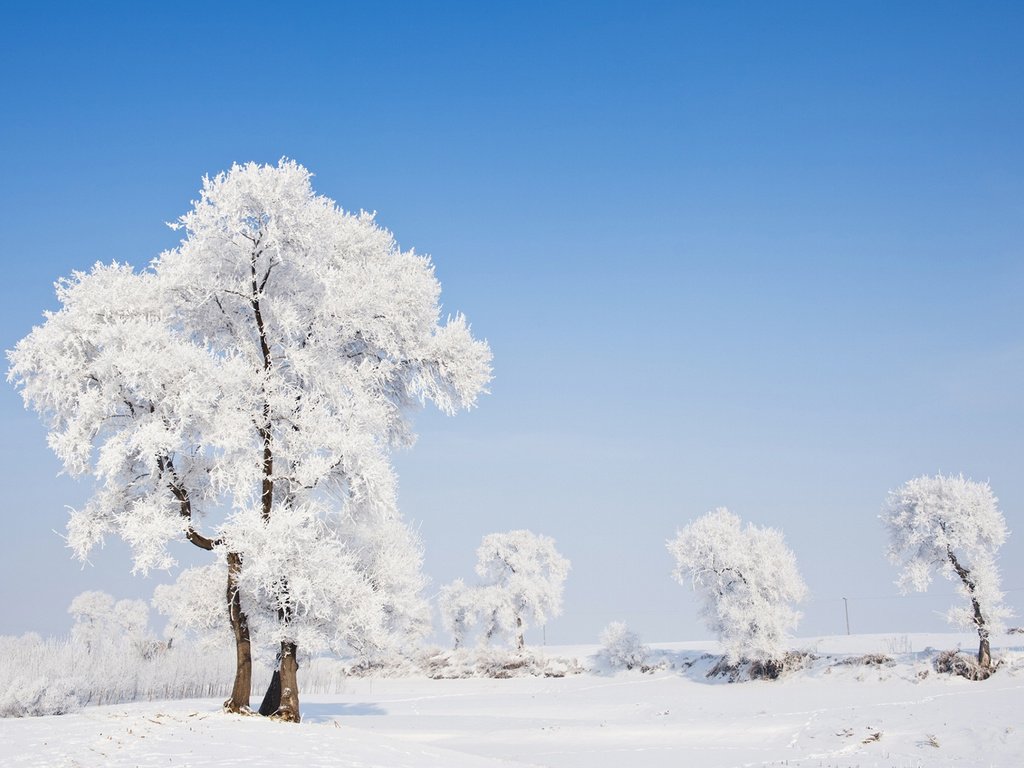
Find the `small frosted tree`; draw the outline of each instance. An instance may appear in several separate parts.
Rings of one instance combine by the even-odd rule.
[[[141,657],[151,652],[154,640],[149,629],[149,610],[145,601],[125,599],[115,602],[113,596],[101,591],[87,591],[75,596],[67,610],[75,619],[71,632],[72,640],[85,646],[87,652],[92,653],[102,648],[114,653],[121,646],[126,646]]]
[[[770,678],[778,675],[785,655],[785,642],[789,632],[797,626],[800,615],[793,605],[804,599],[807,589],[798,571],[794,555],[786,545],[781,531],[749,525],[743,527],[740,518],[720,507],[698,519],[679,531],[675,538],[667,542],[667,548],[677,562],[672,576],[681,584],[690,583],[701,595],[703,616],[709,629],[716,633],[725,650],[726,663],[734,665],[747,661],[759,664]]]
[[[477,586],[468,587],[460,580],[442,589],[440,600],[443,625],[454,637],[457,648],[469,627],[480,624],[483,639],[488,640],[500,634],[514,638],[516,648],[521,650],[525,645],[524,631],[531,623],[540,624],[561,613],[564,585],[571,563],[559,553],[552,538],[525,530],[486,535],[477,551],[478,561],[475,570],[481,581]]]
[[[649,649],[642,643],[638,634],[628,629],[625,623],[617,621],[613,621],[602,630],[600,637],[601,649],[599,653],[613,669],[623,669],[631,670],[644,664],[649,654]]]
[[[446,631],[452,635],[455,650],[460,648],[465,641],[466,636],[472,626],[476,624],[479,619],[480,607],[476,589],[466,585],[462,579],[457,579],[450,584],[443,586],[440,590],[438,599],[442,625]]]
[[[893,563],[902,567],[897,583],[903,591],[925,591],[936,573],[959,583],[959,591],[967,600],[969,606],[953,606],[947,618],[958,626],[973,627],[979,636],[978,664],[987,669],[991,667],[990,633],[999,630],[1010,613],[1004,606],[995,555],[1008,534],[1006,523],[989,485],[956,476],[935,475],[912,479],[890,493],[881,516],[890,536],[889,556]]]
[[[74,598],[69,606],[68,611],[74,619],[71,636],[74,641],[81,644],[91,653],[104,639],[108,639],[113,620],[115,600],[111,595],[103,591],[89,590],[81,593]]]
[[[223,647],[231,642],[232,636],[228,615],[225,609],[225,597],[223,581],[224,563],[204,565],[183,570],[173,584],[160,584],[155,587],[151,603],[157,612],[167,617],[164,633],[169,646],[183,636],[191,635],[202,648]]]

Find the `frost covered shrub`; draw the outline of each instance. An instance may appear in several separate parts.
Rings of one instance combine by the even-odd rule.
[[[170,648],[162,646],[147,655],[138,654],[132,644],[117,637],[106,637],[90,648],[72,640],[6,637],[0,637],[0,709],[6,717],[64,713],[80,706],[112,704],[139,701],[224,697],[230,693],[230,673],[234,666],[234,652],[229,646],[213,651],[188,643],[176,643]],[[270,677],[270,671],[258,663],[254,668],[254,681],[265,686]]]
[[[667,547],[676,560],[673,576],[681,585],[689,581],[702,596],[702,613],[709,629],[716,633],[725,650],[726,665],[750,662],[764,667],[765,677],[776,677],[786,654],[785,642],[789,631],[796,628],[800,615],[792,605],[805,597],[807,589],[797,569],[795,557],[785,544],[782,532],[748,524],[744,529],[739,518],[724,508],[719,508],[693,522],[678,532],[676,538],[667,542]]]
[[[995,553],[1004,542],[1008,533],[1005,521],[989,485],[956,476],[916,477],[890,493],[881,517],[890,535],[889,556],[893,563],[902,566],[898,583],[904,591],[926,591],[936,571],[956,583],[967,604],[950,608],[948,620],[955,625],[975,629],[979,638],[978,662],[983,668],[991,665],[989,634],[1001,630],[1010,612],[1004,605]]]
[[[723,657],[706,672],[707,678],[722,677],[733,683],[742,679],[759,680],[774,680],[786,673],[806,668],[819,658],[808,651],[789,651],[776,658],[756,660],[745,659],[737,662],[730,661],[727,657]]]
[[[552,657],[533,651],[478,646],[471,649],[461,649],[424,654],[419,661],[420,670],[429,677],[436,679],[453,679],[476,678],[507,679],[517,677],[549,677],[558,678],[582,673],[583,669],[575,659]]]
[[[862,655],[843,658],[838,663],[839,665],[854,666],[864,665],[867,666],[894,666],[895,662],[890,656],[880,653],[871,653]]]
[[[601,633],[600,640],[602,647],[599,655],[613,668],[630,670],[643,665],[649,654],[649,649],[641,643],[639,636],[628,629],[624,623],[615,621],[609,624]]]
[[[521,651],[502,647],[475,646],[453,650],[445,650],[435,647],[421,647],[406,653],[370,658],[314,658],[303,665],[310,683],[303,689],[309,692],[327,693],[344,691],[346,677],[402,678],[423,676],[434,679],[537,677],[560,677],[585,671],[575,659],[549,656],[529,649]]]
[[[961,676],[969,680],[984,680],[992,675],[999,664],[984,666],[976,659],[962,654],[957,650],[950,650],[939,653],[934,662],[934,666],[937,672]]]
[[[80,702],[67,681],[50,679],[43,677],[32,679],[24,677],[16,677],[7,684],[6,690],[0,689],[0,717],[18,717],[67,714],[80,708]]]

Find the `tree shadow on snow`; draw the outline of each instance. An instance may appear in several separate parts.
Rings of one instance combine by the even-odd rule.
[[[323,723],[342,717],[365,716],[384,716],[388,712],[376,704],[366,703],[318,702],[304,703],[302,707],[302,721],[310,723]]]

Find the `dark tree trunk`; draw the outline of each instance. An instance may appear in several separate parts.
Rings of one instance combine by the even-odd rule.
[[[250,705],[252,666],[250,638],[247,617],[242,610],[237,585],[237,581],[241,566],[241,554],[231,552],[227,554],[228,568],[227,600],[231,627],[234,635],[236,648],[236,673],[231,695],[224,703],[225,710],[235,713],[249,710]]]
[[[280,703],[275,717],[285,721],[298,723],[300,719],[299,692],[297,681],[298,664],[296,655],[297,649],[296,643],[282,642],[281,649],[280,676]]]
[[[980,640],[978,655],[979,665],[984,668],[991,668],[991,656],[989,639],[988,639],[987,635]]]
[[[978,662],[981,667],[987,669],[991,668],[991,656],[989,638],[989,629],[975,594],[976,586],[970,575],[970,571],[961,565],[949,546],[947,544],[947,555],[954,569],[970,595],[973,612],[973,622],[976,627],[979,638],[979,649],[977,657]]]
[[[263,716],[272,716],[278,711],[281,701],[281,693],[280,670],[274,670],[270,684],[259,709],[259,714]]]
[[[518,615],[516,617],[516,638],[517,650],[523,650],[525,646],[525,641],[523,627],[522,617]]]
[[[237,580],[241,565],[241,555],[237,553],[227,553],[228,575],[226,597],[230,624],[235,638],[236,650],[236,672],[231,697],[224,702],[224,709],[235,713],[248,710],[251,692],[251,647],[247,617],[241,609],[241,604],[237,589]],[[187,522],[186,539],[198,548],[209,551],[223,544],[222,539],[209,539],[194,529],[190,493],[178,477],[172,456],[165,454],[157,456],[157,465],[160,471],[168,480],[168,488],[179,503],[179,513]],[[172,640],[167,642],[167,649],[171,647]],[[154,412],[154,407],[150,405],[150,412]]]

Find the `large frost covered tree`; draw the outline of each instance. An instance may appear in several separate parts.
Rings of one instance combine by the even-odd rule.
[[[132,548],[136,571],[173,566],[168,543],[182,538],[221,557],[227,576],[226,603],[239,661],[229,710],[248,707],[251,684],[251,633],[280,647],[281,718],[299,719],[296,652],[300,641],[318,648],[378,635],[372,627],[423,625],[419,546],[398,515],[390,450],[412,444],[410,410],[430,402],[448,414],[473,405],[490,380],[490,349],[472,335],[463,315],[440,319],[440,287],[429,258],[400,248],[370,213],[349,214],[312,190],[309,171],[286,159],[276,166],[247,164],[204,180],[199,200],[174,225],[185,236],[140,272],[122,264],[100,265],[57,282],[60,306],[11,351],[9,377],[49,425],[49,441],[68,473],[96,478],[95,494],[68,521],[68,543],[81,558],[108,534],[119,534]]]
[[[727,664],[735,665],[745,661],[757,663],[769,677],[777,676],[786,652],[785,641],[789,631],[796,628],[800,615],[793,605],[804,599],[807,589],[798,571],[795,558],[779,531],[750,524],[743,528],[740,518],[723,507],[708,513],[680,530],[675,538],[667,542],[667,547],[677,563],[672,576],[681,584],[689,583],[701,594],[703,615],[709,629],[716,633],[723,645]]]
[[[477,586],[468,586],[460,579],[441,589],[440,606],[443,626],[454,636],[456,648],[462,643],[467,631],[476,624],[482,624],[482,637],[487,640],[499,634],[513,637],[517,650],[525,647],[524,632],[531,622],[541,624],[561,613],[564,585],[571,563],[558,552],[551,537],[536,534],[526,529],[486,535],[477,551],[476,572],[481,581]]]
[[[975,629],[979,638],[978,663],[985,669],[991,666],[990,633],[999,629],[1010,613],[1004,606],[996,560],[997,551],[1007,538],[1007,526],[989,484],[954,476],[935,475],[912,479],[890,493],[881,516],[890,536],[889,555],[894,564],[903,566],[897,584],[904,590],[925,591],[936,572],[957,583],[969,606],[953,606],[947,617],[954,624]]]

